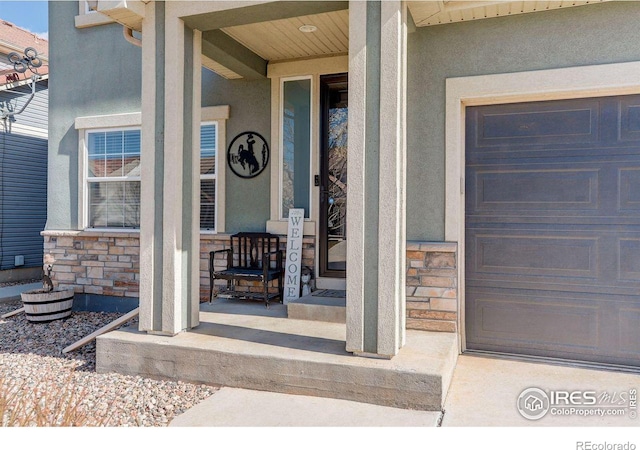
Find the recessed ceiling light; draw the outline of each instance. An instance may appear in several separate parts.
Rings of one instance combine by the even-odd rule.
[[[311,33],[317,31],[317,27],[313,25],[303,25],[299,27],[299,31],[306,33]]]

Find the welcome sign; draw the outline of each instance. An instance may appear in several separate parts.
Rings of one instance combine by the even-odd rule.
[[[287,304],[292,301],[299,298],[301,265],[302,257],[302,245],[304,218],[304,208],[289,209],[289,215],[286,254],[284,294],[283,304]]]

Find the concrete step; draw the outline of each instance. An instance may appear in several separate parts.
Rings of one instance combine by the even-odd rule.
[[[406,346],[391,360],[357,357],[345,350],[345,324],[289,319],[285,304],[272,304],[269,310],[261,302],[243,302],[231,300],[217,300],[210,304],[201,304],[200,326],[172,337],[152,335],[128,327],[97,338],[97,372],[114,372],[255,390],[347,400],[400,408],[440,412],[451,379],[458,352],[456,334],[407,330]]]
[[[340,323],[346,323],[346,297],[327,297],[320,295],[311,294],[290,302],[287,306],[288,317],[292,319]],[[317,291],[321,293],[325,291]]]

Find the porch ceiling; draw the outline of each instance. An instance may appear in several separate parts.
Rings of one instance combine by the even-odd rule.
[[[247,6],[233,7],[218,11],[206,12],[182,18],[189,27],[203,31],[203,65],[213,71],[226,78],[253,78],[266,76],[266,65],[270,62],[333,55],[347,54],[348,50],[348,1],[276,1],[270,0]],[[415,26],[419,27],[505,16],[601,3],[612,0],[558,1],[530,1],[417,0],[408,2],[408,7]],[[140,30],[143,13],[142,2],[135,1],[91,0],[90,4],[97,4],[98,11],[127,26]],[[298,29],[303,25],[314,25],[318,29],[311,33],[303,33]]]
[[[332,12],[302,16],[292,18],[231,27],[221,29],[225,33],[266,60],[273,61],[311,57],[311,56],[344,54],[348,53],[348,25],[349,19],[348,10],[341,10]],[[313,25],[317,27],[317,32],[305,33],[298,29],[304,25]]]
[[[323,56],[344,54],[348,53],[349,15],[348,8],[255,23],[247,23],[221,28],[221,31],[267,62],[271,62]],[[505,16],[599,3],[611,0],[565,1],[485,1],[424,0],[407,2],[415,26],[419,27]],[[311,33],[303,33],[298,29],[303,25],[314,25],[318,30]],[[210,66],[208,67],[226,78],[236,78],[242,76],[235,74],[229,75],[218,69]],[[218,65],[224,68],[224,62],[217,61]]]

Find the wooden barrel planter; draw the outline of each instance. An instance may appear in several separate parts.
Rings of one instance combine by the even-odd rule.
[[[74,297],[74,289],[48,291],[44,289],[38,289],[36,290],[26,291],[21,294],[25,314],[28,321],[33,322],[47,322],[71,316]]]

